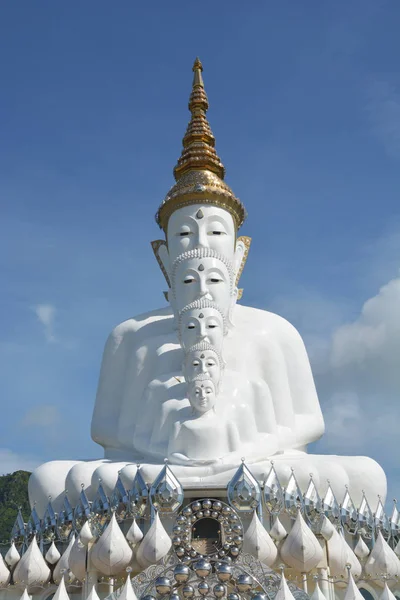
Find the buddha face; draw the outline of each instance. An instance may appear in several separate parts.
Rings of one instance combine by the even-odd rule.
[[[188,349],[197,343],[204,341],[215,347],[217,351],[221,351],[223,343],[224,331],[224,323],[222,315],[217,309],[208,307],[203,309],[195,308],[191,309],[184,313],[180,319],[179,328],[179,335],[183,349]]]
[[[221,367],[217,353],[213,350],[209,349],[206,350],[190,350],[185,358],[184,371],[185,379],[188,381],[192,381],[200,374],[207,375],[213,382],[217,390],[221,375]]]
[[[172,214],[168,222],[167,235],[169,258],[172,265],[176,257],[186,251],[199,247],[211,248],[225,256],[229,261],[234,262],[236,238],[236,232],[233,217],[228,211],[213,205],[196,204],[188,206],[181,207]]]
[[[193,380],[188,385],[188,399],[195,412],[203,414],[214,408],[216,399],[216,391],[213,381],[206,379]]]
[[[224,315],[228,315],[235,298],[232,297],[234,293],[233,286],[233,270],[230,272],[227,264],[214,257],[206,257],[204,258],[188,258],[174,265],[172,275],[172,294],[171,303],[176,313],[183,309],[182,308],[196,300],[204,298],[215,302],[220,308]]]

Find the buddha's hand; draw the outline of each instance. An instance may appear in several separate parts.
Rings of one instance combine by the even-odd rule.
[[[175,464],[193,466],[199,466],[210,465],[216,463],[217,461],[213,459],[191,459],[185,455],[181,453],[170,453],[169,458],[171,464]]]

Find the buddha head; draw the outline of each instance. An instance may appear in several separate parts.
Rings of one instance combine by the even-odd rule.
[[[237,297],[237,289],[235,285],[235,274],[231,263],[222,255],[210,248],[198,248],[184,252],[176,258],[172,267],[171,276],[172,291],[169,300],[176,315],[187,305],[202,298],[215,302],[223,312],[225,316],[229,317]]]
[[[236,286],[245,263],[251,238],[237,238],[237,232],[247,216],[244,206],[224,180],[225,169],[215,150],[215,140],[206,117],[208,101],[204,88],[201,63],[197,58],[193,67],[194,76],[192,91],[189,102],[191,117],[183,142],[183,151],[174,170],[176,182],[160,205],[156,215],[156,221],[165,234],[166,240],[157,240],[152,243],[154,253],[166,279],[169,289],[171,285],[171,272],[176,259],[183,254],[197,249],[210,250],[225,258],[232,267],[234,278],[234,285]],[[167,297],[170,300],[170,288]]]
[[[224,367],[224,362],[221,355],[216,349],[216,348],[207,342],[201,342],[191,347],[185,355],[183,367],[184,376],[187,382],[193,381],[199,374],[206,375],[212,380],[218,393],[221,378]]]
[[[188,383],[188,398],[195,414],[196,412],[199,416],[208,412],[215,407],[216,399],[216,389],[212,380],[205,374],[199,374],[194,380]]]
[[[197,300],[186,306],[179,312],[178,329],[178,335],[182,346],[185,350],[189,350],[193,346],[201,342],[206,342],[212,346],[219,352],[221,352],[224,336],[227,332],[226,318],[218,305],[211,301],[205,299]]]

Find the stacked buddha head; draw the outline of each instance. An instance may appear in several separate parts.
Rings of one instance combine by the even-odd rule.
[[[184,351],[183,372],[187,384],[187,395],[196,415],[202,415],[214,407],[223,372],[223,341],[233,323],[233,310],[239,295],[237,284],[247,256],[251,238],[236,238],[237,231],[245,219],[245,209],[224,181],[224,168],[215,150],[215,141],[206,117],[208,102],[203,83],[201,62],[196,58],[193,68],[194,74],[193,87],[189,102],[191,117],[183,142],[183,151],[174,170],[176,182],[157,211],[156,220],[165,233],[167,239],[152,242],[152,246],[169,288],[166,294],[174,314],[175,325],[180,343]]]

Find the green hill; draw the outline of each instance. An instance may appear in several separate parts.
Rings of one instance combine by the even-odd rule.
[[[25,523],[28,519],[30,514],[30,507],[28,497],[28,480],[31,473],[24,471],[16,471],[15,473],[0,476],[0,544],[5,542],[9,544],[11,530],[16,519],[18,508],[21,507]]]

